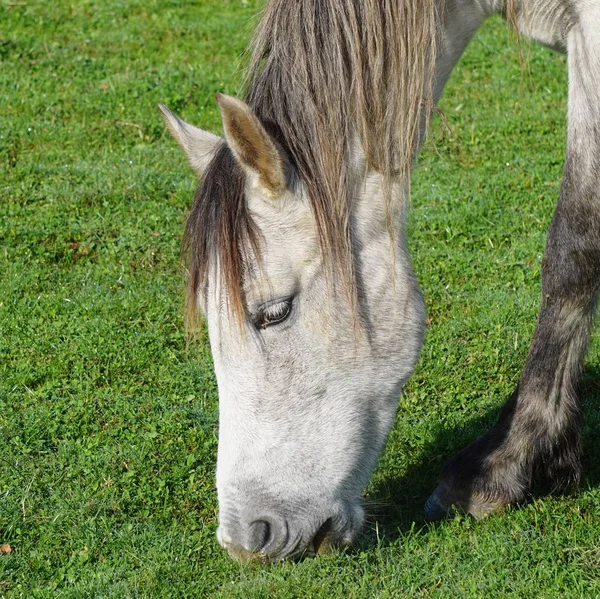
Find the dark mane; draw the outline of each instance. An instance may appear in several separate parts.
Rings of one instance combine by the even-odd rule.
[[[368,169],[380,171],[384,181],[384,201],[390,215],[393,180],[407,181],[420,136],[432,108],[433,73],[442,0],[270,0],[254,38],[246,88],[245,100],[262,122],[273,130],[282,146],[286,148],[307,191],[315,217],[322,252],[332,274],[341,280],[351,302],[355,298],[350,223],[351,200],[349,164],[354,142],[359,141],[365,152]],[[256,247],[257,237],[244,201],[243,174],[227,147],[221,147],[205,175],[187,225],[186,242],[189,252],[188,314],[193,318],[197,292],[204,284],[209,262],[216,257],[227,288],[233,312],[242,315],[243,301],[240,287],[244,252],[248,242]]]

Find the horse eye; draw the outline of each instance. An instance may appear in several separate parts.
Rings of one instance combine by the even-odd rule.
[[[290,314],[292,305],[292,298],[271,303],[270,303],[262,307],[255,322],[257,328],[261,328],[264,329],[270,326],[283,322]]]

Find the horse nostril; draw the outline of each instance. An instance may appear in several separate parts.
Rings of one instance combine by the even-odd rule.
[[[265,520],[256,520],[251,523],[249,533],[249,545],[248,549],[252,552],[261,552],[269,543],[271,539],[271,524]]]

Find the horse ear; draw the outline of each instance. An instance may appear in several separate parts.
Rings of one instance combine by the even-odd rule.
[[[197,128],[185,122],[160,103],[158,107],[170,132],[184,151],[193,169],[202,177],[207,167],[214,155],[217,147],[222,140],[221,138],[209,132]]]
[[[276,196],[284,192],[287,185],[286,178],[287,160],[278,144],[269,134],[256,116],[245,103],[233,97],[222,94],[216,94],[216,100],[221,111],[226,141],[238,160],[246,170],[258,177],[259,182],[269,195]]]

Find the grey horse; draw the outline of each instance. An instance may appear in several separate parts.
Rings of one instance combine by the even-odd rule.
[[[275,560],[315,553],[328,544],[352,544],[363,522],[362,494],[392,424],[400,391],[415,365],[423,340],[426,313],[405,243],[405,221],[410,173],[432,110],[463,50],[487,17],[499,13],[523,34],[568,55],[569,84],[567,153],[559,200],[550,226],[542,270],[542,299],[537,326],[518,387],[503,409],[496,425],[447,463],[425,509],[433,516],[457,507],[477,517],[525,500],[539,480],[559,489],[578,481],[580,474],[580,406],[577,391],[600,283],[600,0],[270,0],[256,32],[244,101],[218,94],[224,130],[224,139],[189,125],[161,106],[167,125],[201,180],[185,232],[189,260],[188,317],[193,324],[200,309],[206,317],[219,391],[220,419],[217,479],[220,519],[218,540],[234,558]]]

